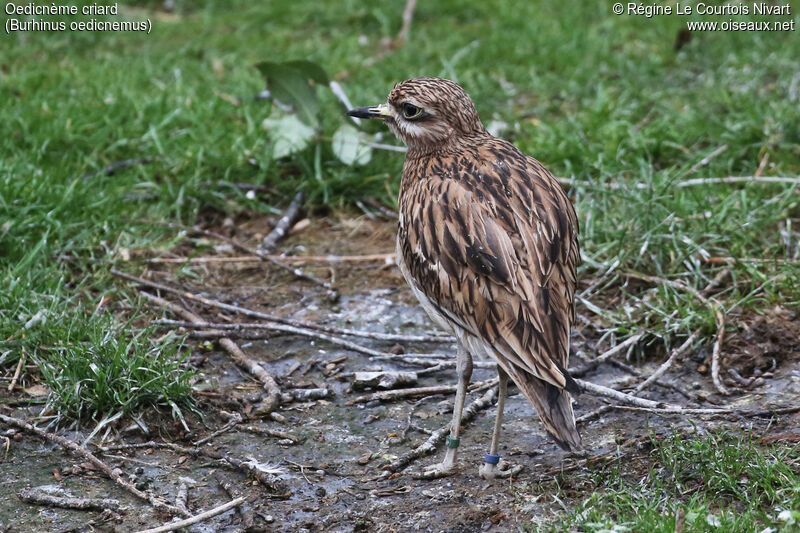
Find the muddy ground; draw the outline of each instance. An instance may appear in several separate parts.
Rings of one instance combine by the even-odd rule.
[[[102,457],[125,477],[173,502],[183,477],[197,482],[189,491],[188,508],[194,514],[232,499],[219,482],[230,482],[233,492],[247,495],[255,531],[445,531],[452,532],[513,531],[526,524],[537,524],[590,495],[582,478],[599,463],[565,454],[547,438],[527,401],[512,388],[506,408],[501,455],[525,468],[514,479],[486,482],[476,475],[490,438],[495,409],[485,409],[467,426],[460,450],[460,470],[453,476],[435,480],[417,480],[410,474],[437,460],[444,449],[416,461],[403,471],[380,480],[382,466],[423,442],[428,435],[412,427],[402,439],[413,406],[413,425],[433,431],[450,420],[452,394],[439,395],[415,405],[419,398],[351,405],[345,403],[372,390],[352,391],[352,373],[367,370],[421,370],[398,361],[375,361],[364,355],[294,335],[273,335],[266,339],[237,339],[240,346],[278,379],[282,389],[325,388],[331,392],[324,399],[286,403],[278,411],[284,420],[250,419],[203,445],[208,449],[268,465],[276,471],[277,486],[266,487],[239,471],[223,467],[211,459],[151,448],[121,451]],[[413,299],[396,267],[381,261],[303,265],[304,270],[326,278],[333,275],[340,297],[332,303],[325,290],[260,262],[201,265],[147,264],[146,257],[181,257],[207,246],[199,255],[242,255],[205,238],[168,251],[136,253],[125,269],[158,282],[172,283],[219,300],[290,318],[378,332],[421,334],[435,329]],[[170,521],[74,456],[49,442],[3,430],[10,443],[0,458],[0,531],[135,531]],[[732,404],[754,409],[793,404],[800,393],[800,316],[778,307],[762,315],[735,316],[723,349],[723,368],[735,368],[744,381],[729,398],[716,395],[708,375],[709,349],[689,354],[643,396],[686,406],[709,407]],[[204,417],[187,416],[188,431],[166,411],[142,415],[149,435],[126,420],[94,438],[88,448],[154,440],[188,445],[227,424],[226,413],[239,412],[246,418],[259,410],[260,387],[249,375],[232,364],[227,354],[211,341],[189,341],[195,348],[192,360],[197,369],[198,408]],[[798,417],[790,415],[769,422],[766,418],[714,419],[657,416],[637,412],[613,410],[579,427],[593,457],[618,458],[627,469],[647,471],[647,432],[658,438],[675,430],[701,431],[720,426],[736,430],[752,427],[754,434],[768,438],[800,424]],[[394,223],[363,218],[315,219],[280,245],[287,255],[365,254],[393,252]],[[646,342],[618,360],[633,367],[635,373],[613,364],[604,364],[586,374],[583,379],[629,391],[664,360],[664,349]],[[119,498],[125,507],[120,513],[65,510],[22,503],[15,494],[24,487],[58,485],[77,496]],[[571,366],[579,366],[611,346],[594,328],[580,324],[574,333]],[[268,219],[215,223],[218,229],[253,246],[270,228]],[[243,531],[243,512],[232,510],[191,527],[188,532]],[[385,351],[454,353],[453,345],[352,340]],[[416,386],[456,383],[453,368],[420,376]],[[185,303],[199,315],[212,322],[243,321],[247,319]],[[575,401],[576,416],[585,415],[607,402],[584,393]],[[18,391],[19,405],[3,412],[32,421],[41,405],[21,407],[26,397]],[[82,442],[94,427],[88,424],[60,431],[63,436]],[[247,431],[246,426],[284,431],[300,442]],[[476,368],[472,381],[488,380],[496,374],[489,368]],[[472,393],[468,403],[483,394]]]

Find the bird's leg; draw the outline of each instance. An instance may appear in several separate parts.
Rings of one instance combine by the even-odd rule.
[[[479,470],[479,475],[483,478],[489,480],[500,477],[509,477],[519,472],[523,468],[520,466],[513,466],[509,467],[504,461],[501,462],[498,452],[499,448],[499,439],[502,423],[505,399],[507,395],[508,374],[504,371],[502,367],[498,366],[498,375],[499,379],[498,390],[497,411],[491,443],[489,452],[486,454],[484,463]]]
[[[457,364],[458,381],[450,432],[447,438],[447,448],[442,462],[427,467],[422,474],[421,478],[432,479],[448,475],[454,467],[457,449],[460,443],[460,426],[466,395],[466,390],[471,378],[473,367],[472,358],[468,351],[458,343]]]

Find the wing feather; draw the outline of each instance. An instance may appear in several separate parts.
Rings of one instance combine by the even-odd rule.
[[[574,316],[574,292],[578,259],[577,222],[574,209],[558,183],[542,165],[504,141],[494,139],[469,155],[471,162],[457,161],[453,164],[407,161],[400,201],[402,216],[398,247],[408,271],[416,284],[438,309],[472,334],[487,341],[513,365],[559,388],[570,388],[574,383],[566,373],[569,345],[569,332]],[[405,176],[416,176],[411,182]]]

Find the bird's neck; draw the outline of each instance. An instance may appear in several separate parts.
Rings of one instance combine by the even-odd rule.
[[[463,151],[466,147],[480,145],[487,138],[492,136],[484,129],[482,130],[463,134],[453,135],[440,142],[434,143],[423,143],[417,144],[412,142],[407,144],[408,148],[406,160],[423,159],[434,157],[446,157],[449,155]]]

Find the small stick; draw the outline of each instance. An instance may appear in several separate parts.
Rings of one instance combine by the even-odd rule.
[[[413,18],[414,11],[417,4],[417,0],[407,0],[402,16],[402,27],[395,40],[395,47],[401,47],[405,45],[408,39],[410,28]]]
[[[163,533],[173,531],[198,523],[223,513],[230,509],[238,506],[246,500],[246,497],[240,497],[205,512],[183,520],[166,524],[155,528],[140,531],[137,533]]]
[[[723,144],[708,155],[692,166],[688,171],[683,174],[684,176],[693,174],[695,172],[701,167],[706,166],[714,158],[728,149],[728,144]]]
[[[27,503],[57,507],[69,509],[88,510],[104,510],[109,509],[115,511],[119,510],[121,506],[119,500],[115,499],[87,498],[80,498],[69,496],[60,496],[53,494],[49,494],[40,487],[35,488],[24,488],[19,491],[17,495],[21,500]]]
[[[70,440],[37,428],[31,424],[10,416],[0,414],[0,421],[10,425],[34,434],[46,440],[57,443],[62,447],[86,459],[124,489],[140,499],[147,501],[156,509],[173,514],[183,514],[181,510],[157,498],[153,494],[143,492],[124,479],[103,461],[77,443]]]
[[[386,401],[409,397],[433,395],[447,393],[451,393],[456,391],[456,385],[438,385],[440,386],[420,387],[382,391],[358,397],[345,403],[347,406],[365,403],[375,400]],[[487,386],[492,386],[498,382],[497,377],[489,380],[474,383],[469,386],[469,391],[474,391]]]
[[[450,423],[449,423],[431,434],[426,441],[414,449],[407,452],[399,457],[394,461],[383,467],[386,471],[382,477],[387,477],[392,472],[396,472],[404,468],[413,461],[421,457],[432,454],[435,450],[437,445],[444,441],[445,435],[449,433],[450,429]],[[495,388],[489,388],[482,396],[471,403],[463,410],[461,421],[462,426],[469,423],[479,412],[486,409],[492,405],[496,397],[496,392]]]
[[[275,380],[264,368],[245,354],[234,341],[224,337],[219,339],[219,343],[232,357],[235,363],[260,381],[267,394],[267,398],[262,405],[261,410],[269,412],[277,408],[280,402],[280,389]],[[140,292],[144,297],[168,309],[192,322],[203,322],[200,317],[178,305],[154,295],[141,291]]]
[[[381,340],[400,342],[445,343],[454,342],[455,338],[442,335],[410,335],[392,334],[336,328],[311,323],[284,319],[283,322],[275,322],[301,328],[314,329],[344,335]],[[260,329],[275,330],[273,324],[267,323],[220,323],[176,321],[163,319],[156,323],[189,328],[226,330],[233,331],[253,329]],[[292,330],[287,332],[296,332]]]
[[[26,352],[24,346],[20,357],[14,374],[11,382],[8,387],[8,393],[12,392],[21,375],[21,372],[25,362],[26,358]]]
[[[304,193],[301,191],[297,193],[282,217],[278,222],[270,233],[263,239],[261,249],[262,253],[267,254],[271,253],[277,246],[278,241],[284,237],[295,223],[305,200]]]
[[[800,262],[800,260],[783,258],[739,258],[733,257],[714,256],[706,258],[698,258],[700,262],[707,264],[712,264],[743,263],[762,263],[767,264],[771,263],[782,264],[794,264]]]
[[[223,263],[246,263],[263,261],[262,257],[288,263],[348,263],[381,262],[391,261],[395,258],[396,253],[387,253],[385,254],[350,255],[305,256],[301,255],[297,256],[275,255],[235,256],[231,257],[221,256],[172,257],[163,257],[147,259],[146,262],[150,264],[194,264]]]
[[[141,158],[137,158],[125,160],[117,161],[99,170],[88,172],[84,174],[82,178],[84,182],[100,174],[104,174],[108,176],[114,175],[116,171],[132,166],[149,164],[153,162],[153,157],[143,157]]]
[[[133,275],[110,269],[112,275],[149,287],[178,295],[184,298],[202,303],[207,306],[218,308],[284,325],[311,329],[339,334],[389,340],[397,340],[400,336],[394,335],[365,332],[343,328],[337,328],[311,323],[287,319],[270,315],[239,306],[228,304],[194,294],[188,291],[174,288],[164,284],[150,281]],[[451,337],[436,336],[437,341],[444,342],[451,342],[455,340]],[[370,355],[385,355],[381,353],[373,351]],[[296,330],[285,330],[293,333],[302,334]]]
[[[644,381],[636,387],[633,394],[637,394],[641,392],[653,383],[670,368],[671,365],[689,349],[699,335],[700,330],[698,329],[679,347],[677,349],[673,350],[669,358]]]
[[[630,277],[654,283],[667,285],[672,287],[689,293],[707,306],[714,312],[717,325],[717,332],[715,341],[712,352],[712,380],[716,389],[721,394],[726,395],[730,393],[723,385],[719,376],[720,368],[720,364],[719,360],[725,331],[725,317],[721,309],[721,305],[714,300],[705,296],[698,290],[683,282],[665,279],[660,277],[628,272],[623,275]]]
[[[329,283],[305,272],[298,268],[292,268],[273,256],[258,250],[249,247],[235,239],[231,238],[219,233],[193,226],[187,226],[180,224],[167,222],[157,224],[162,226],[181,229],[204,235],[227,243],[239,250],[254,256],[254,260],[269,262],[275,266],[287,271],[299,278],[310,281],[332,291],[334,290]]]
[[[301,443],[304,440],[294,435],[283,431],[267,428],[261,428],[254,426],[245,426],[240,429],[256,434],[265,435],[277,438],[290,441],[295,444]]]
[[[728,177],[705,178],[697,178],[681,181],[673,184],[674,187],[683,188],[700,185],[722,184],[745,183],[786,183],[800,186],[800,177],[762,176],[726,176]],[[560,177],[556,181],[565,186],[574,186],[593,187],[601,189],[619,190],[628,188],[647,189],[650,185],[643,183],[635,183],[631,184],[619,182],[595,183],[568,178]]]
[[[640,393],[658,379],[672,364],[680,356],[688,349],[695,340],[699,334],[699,329],[689,337],[685,343],[673,351],[668,359],[649,377],[643,382],[638,385],[634,391],[633,395]],[[593,419],[612,410],[613,406],[605,405],[577,418],[575,423],[580,424]]]
[[[247,502],[243,502],[238,509],[242,519],[241,528],[246,532],[252,530],[254,523],[254,519],[253,510]],[[240,496],[240,492],[233,487],[232,483],[222,478],[222,476],[217,472],[214,476],[220,487],[232,498],[236,498]]]
[[[180,477],[180,483],[175,502],[177,508],[181,509],[185,513],[188,515],[191,515],[188,510],[188,489],[190,484],[193,485],[197,482],[189,478],[185,477]]]
[[[194,446],[200,446],[211,440],[217,436],[224,433],[228,431],[234,427],[238,424],[242,422],[243,418],[238,412],[234,412],[233,415],[226,425],[215,431],[202,439],[198,440],[193,443]]]
[[[644,336],[644,332],[632,336],[593,359],[591,362],[596,363],[600,363],[605,361],[617,353],[630,346],[636,343]]]

